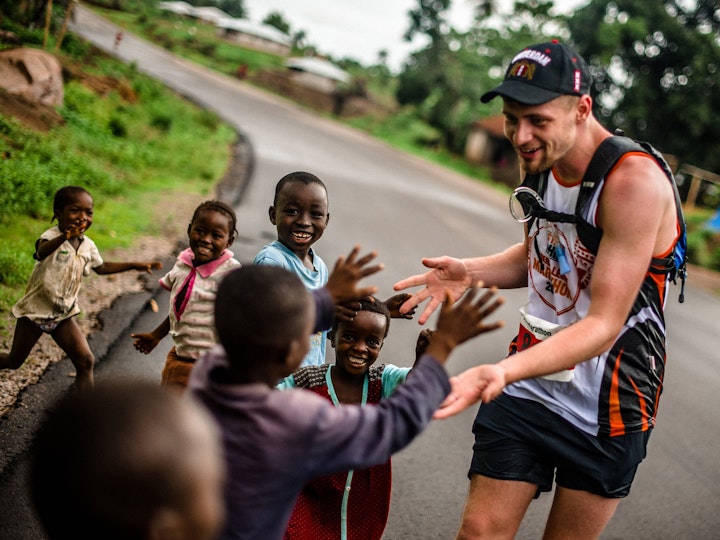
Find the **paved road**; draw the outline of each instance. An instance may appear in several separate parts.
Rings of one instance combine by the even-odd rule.
[[[313,115],[299,107],[241,83],[190,65],[127,34],[115,53],[214,111],[243,131],[253,145],[256,166],[252,181],[238,209],[240,237],[234,248],[241,261],[246,261],[275,234],[266,216],[275,182],[286,172],[305,169],[316,173],[328,184],[331,217],[329,226],[316,251],[330,264],[355,243],[377,250],[387,270],[376,279],[383,296],[392,294],[391,285],[396,279],[420,271],[420,257],[444,254],[467,256],[491,253],[519,239],[522,231],[508,216],[505,197],[466,178],[395,151],[359,133]],[[631,496],[622,503],[603,539],[699,539],[719,537],[720,470],[716,456],[720,432],[719,398],[720,356],[712,345],[720,314],[720,300],[690,285],[685,305],[678,305],[673,294],[668,310],[669,362],[658,427],[651,440],[648,459],[641,467]],[[385,539],[446,539],[454,536],[467,488],[466,472],[471,442],[469,430],[474,410],[447,421],[434,423],[414,444],[394,458],[393,508]],[[508,321],[507,328],[459,348],[448,368],[456,373],[478,362],[499,360],[517,320],[515,311],[522,301],[523,291],[509,291],[501,317]],[[0,495],[0,520],[8,522],[0,530],[0,536],[17,539],[40,538],[23,503],[22,489],[7,479]],[[123,339],[110,351],[98,371],[98,378],[139,369],[150,377],[159,377],[162,353],[141,360]],[[394,321],[381,360],[400,365],[410,365],[418,326],[415,321]],[[80,9],[77,22],[86,38],[111,51],[115,29]],[[517,538],[539,538],[551,496],[546,495],[533,504]],[[132,323],[131,330],[151,328],[161,316],[144,310]]]

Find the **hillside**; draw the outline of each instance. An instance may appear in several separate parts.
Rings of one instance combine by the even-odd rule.
[[[50,223],[52,201],[45,194],[54,192],[60,185],[77,184],[88,186],[96,201],[96,217],[92,235],[106,261],[160,259],[171,265],[178,242],[185,242],[187,220],[199,202],[215,196],[215,189],[228,169],[236,132],[217,118],[129,68],[90,50],[87,57],[72,58],[61,56],[66,94],[65,106],[56,110],[0,90],[0,122],[4,127],[0,135],[0,183],[7,191],[28,190],[17,199],[34,198],[31,215],[10,213],[5,204],[0,219],[0,235],[6,239],[0,249],[0,309],[0,351],[9,351],[15,323],[9,309],[22,294],[33,263],[28,255],[37,237]],[[99,330],[98,314],[109,307],[118,296],[140,291],[163,275],[162,270],[150,276],[133,272],[104,276],[92,275],[84,279],[79,301],[83,312],[76,320],[86,334]],[[64,356],[48,335],[44,335],[20,370],[0,370],[0,418],[13,408],[22,390],[39,379],[49,365],[58,362]],[[163,158],[190,154],[187,145],[201,153],[201,166],[185,163],[156,166]],[[62,365],[69,377],[75,376],[73,366],[66,360]],[[107,130],[117,125],[126,130],[115,134]],[[168,210],[167,199],[173,199],[172,209]]]

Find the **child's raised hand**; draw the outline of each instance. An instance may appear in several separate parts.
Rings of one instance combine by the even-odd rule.
[[[138,263],[139,268],[138,266],[137,270],[146,271],[148,274],[152,274],[152,271],[156,269],[161,269],[163,266],[162,262],[158,261],[152,261],[150,262],[146,262]]]
[[[131,338],[135,338],[134,345],[135,349],[144,354],[148,354],[156,347],[160,340],[152,333],[139,333],[137,334],[131,334]]]
[[[73,238],[82,237],[86,229],[85,222],[74,223],[68,224],[65,228],[63,232],[66,240]]]
[[[383,264],[368,265],[378,254],[372,252],[358,258],[359,246],[355,246],[347,257],[338,258],[325,286],[336,304],[357,300],[366,296],[374,295],[377,290],[374,286],[358,288],[358,281],[383,269]]]
[[[349,302],[345,302],[341,304],[337,304],[335,307],[335,316],[339,322],[349,322],[353,321],[358,312],[362,306],[359,301],[351,301]]]
[[[494,330],[503,326],[503,322],[484,323],[485,318],[497,310],[504,301],[503,297],[497,297],[497,288],[492,288],[480,294],[482,283],[477,283],[471,287],[465,295],[455,302],[451,299],[450,292],[446,292],[436,327],[426,351],[443,364],[449,355],[456,346],[480,334]]]
[[[400,293],[389,298],[384,302],[389,310],[391,318],[395,318],[412,319],[417,307],[413,307],[405,313],[400,312],[400,307],[413,296],[409,293]]]

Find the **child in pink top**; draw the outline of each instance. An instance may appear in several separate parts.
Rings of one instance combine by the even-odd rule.
[[[228,272],[240,266],[229,249],[234,240],[236,232],[236,215],[231,207],[219,201],[206,201],[197,207],[188,228],[189,248],[180,253],[172,270],[160,279],[161,286],[171,292],[168,317],[154,330],[148,333],[130,334],[135,339],[134,346],[139,351],[148,355],[168,333],[173,336],[174,345],[169,352],[162,373],[162,385],[184,391],[194,362],[217,342],[214,326],[213,311],[215,296],[220,282]]]

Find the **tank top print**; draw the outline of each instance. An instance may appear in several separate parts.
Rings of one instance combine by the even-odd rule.
[[[624,328],[609,351],[575,366],[570,377],[561,376],[554,380],[543,378],[527,379],[508,386],[504,391],[510,395],[540,402],[578,428],[593,435],[617,435],[649,429],[653,424],[664,372],[665,352],[665,330],[663,310],[667,279],[648,272]],[[532,320],[539,319],[562,328],[586,317],[590,303],[589,285],[595,257],[580,241],[574,224],[549,222],[539,219],[532,225],[528,239],[528,304],[521,309]],[[580,187],[562,185],[551,171],[543,200],[547,209],[573,214]],[[598,200],[602,191],[603,179],[583,218],[594,227]],[[524,349],[523,343],[518,339],[518,350]],[[535,342],[531,337],[527,341]]]

